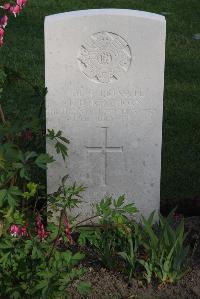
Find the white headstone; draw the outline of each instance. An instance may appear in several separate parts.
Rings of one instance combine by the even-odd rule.
[[[134,202],[145,217],[154,210],[159,210],[160,200],[160,183],[163,99],[164,75],[165,32],[166,28],[164,17],[156,14],[139,11],[115,9],[101,9],[69,12],[46,17],[45,22],[46,84],[48,91],[46,104],[47,128],[57,130],[62,130],[65,136],[70,140],[68,160],[64,163],[60,158],[48,168],[48,193],[56,190],[62,177],[68,173],[72,182],[81,183],[87,187],[84,197],[86,201],[82,208],[82,217],[88,216],[92,214],[94,204],[106,195],[111,195],[115,197],[121,194],[125,194],[128,202]],[[52,147],[47,145],[48,150],[53,153]]]

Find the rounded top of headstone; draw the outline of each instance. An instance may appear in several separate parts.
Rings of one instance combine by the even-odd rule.
[[[73,11],[46,16],[45,18],[45,22],[60,20],[64,18],[78,17],[93,16],[110,15],[112,16],[117,15],[130,16],[134,17],[150,19],[156,21],[165,22],[165,17],[162,15],[157,14],[144,11],[135,10],[127,9],[115,9],[109,8],[111,9],[97,9],[81,10]]]

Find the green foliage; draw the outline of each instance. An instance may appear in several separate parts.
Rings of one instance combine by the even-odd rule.
[[[12,125],[7,120],[0,125],[0,136],[3,141],[0,146],[0,286],[0,297],[17,299],[20,298],[34,298],[38,299],[61,298],[69,298],[68,290],[71,283],[81,277],[85,272],[84,267],[79,267],[80,261],[84,258],[83,254],[79,252],[73,253],[69,250],[61,251],[58,245],[61,238],[68,246],[71,239],[70,223],[67,223],[67,209],[71,209],[79,204],[81,197],[80,193],[84,191],[84,187],[75,184],[66,186],[67,175],[62,181],[62,183],[57,192],[46,197],[45,188],[40,176],[41,171],[45,172],[48,164],[54,161],[53,157],[45,153],[38,152],[29,147],[24,141],[23,126]],[[48,227],[49,231],[45,231],[38,205],[45,216],[46,204],[60,212],[59,226],[49,222]],[[55,147],[58,153],[62,154],[64,159],[67,155],[67,148],[64,144],[69,142],[63,137],[60,130],[57,134],[51,129],[50,141],[56,141]],[[86,294],[90,289],[90,284],[84,282],[76,283],[78,291],[82,294]],[[40,132],[40,136],[43,136],[36,124],[34,133]]]
[[[86,245],[88,241],[93,247],[98,256],[106,267],[111,268],[118,262],[117,258],[117,254],[125,261],[125,272],[127,273],[129,282],[134,275],[137,279],[139,271],[143,270],[144,277],[147,283],[151,283],[153,278],[156,278],[160,283],[175,282],[182,278],[187,269],[186,261],[189,248],[184,246],[184,242],[186,235],[184,232],[184,223],[183,221],[174,229],[173,210],[166,219],[160,215],[158,224],[154,224],[154,213],[152,213],[148,219],[143,218],[143,226],[135,222],[133,217],[137,211],[134,205],[124,205],[125,198],[123,194],[117,200],[113,200],[112,197],[107,197],[96,205],[97,211],[96,215],[99,219],[99,223],[92,225],[85,225],[79,227],[80,234],[78,241],[81,246]]]
[[[17,181],[20,186],[23,180],[27,181],[34,180],[35,171],[38,167],[46,170],[46,164],[53,161],[52,157],[45,153],[43,154],[39,154],[33,151],[24,151],[19,148],[15,143],[11,142],[7,142],[0,146],[0,165],[1,163],[0,172],[0,186],[8,186],[11,181]]]
[[[119,223],[119,226],[125,224],[129,223],[129,218],[126,216],[134,216],[137,211],[137,210],[134,204],[132,204],[124,205],[125,199],[125,195],[121,195],[117,200],[111,198],[113,197],[107,197],[101,200],[100,203],[96,205],[97,214],[99,215],[100,223],[103,224],[113,224],[118,225]]]
[[[67,148],[65,144],[69,144],[69,140],[62,136],[62,131],[58,131],[56,134],[55,131],[53,129],[51,130],[48,129],[48,132],[47,137],[51,140],[55,142],[55,146],[57,153],[62,155],[64,161],[68,154],[67,153]]]
[[[130,281],[133,276],[134,276],[138,266],[138,264],[140,252],[142,245],[142,236],[141,229],[140,225],[135,222],[134,222],[132,226],[132,230],[130,235],[128,236],[126,245],[123,249],[123,251],[117,253],[124,259],[124,260],[126,264],[126,271],[128,274],[128,280]]]
[[[9,207],[17,207],[19,204],[19,200],[22,195],[22,193],[18,187],[16,186],[12,186],[7,189],[1,189],[0,192],[0,207],[3,208],[4,206]]]
[[[62,179],[62,183],[59,187],[57,191],[52,194],[48,195],[48,197],[49,207],[55,211],[56,212],[58,212],[61,208],[66,211],[66,208],[70,210],[78,206],[82,201],[82,197],[81,192],[85,191],[85,187],[82,185],[78,185],[75,183],[72,185],[66,185],[66,181],[68,177],[68,175],[67,175]]]
[[[0,98],[1,100],[1,95],[3,91],[3,86],[6,79],[6,75],[3,69],[1,67],[0,69]]]
[[[27,189],[29,190],[23,193],[23,197],[28,200],[32,197],[33,197],[35,196],[37,191],[37,186],[38,188],[37,184],[33,183],[34,182],[29,182],[27,185]]]
[[[38,238],[31,239],[23,238],[14,238],[8,235],[1,240],[0,249],[0,278],[1,284],[0,295],[9,298],[36,298],[40,299],[68,298],[69,296],[68,289],[71,282],[82,276],[85,272],[85,268],[78,268],[77,266],[84,256],[83,254],[77,253],[73,254],[69,250],[62,252],[57,249],[56,248],[52,255],[52,247],[49,242],[45,240],[41,243]],[[78,290],[82,293],[89,291],[90,285],[83,282],[77,285]]]
[[[147,281],[149,284],[151,282],[153,275],[162,283],[169,282],[175,282],[182,278],[186,272],[187,266],[185,262],[188,254],[189,248],[184,246],[184,242],[186,235],[184,232],[184,220],[181,221],[177,228],[173,228],[173,210],[166,219],[160,215],[159,222],[153,231],[153,219],[154,213],[152,213],[148,219],[143,218],[144,232],[144,238],[143,245],[147,252],[148,256],[146,260],[140,260],[141,265],[143,266],[145,270],[144,274]]]
[[[124,204],[125,200],[125,196],[123,195],[116,200],[111,197],[107,197],[101,200],[96,206],[96,216],[99,220],[99,224],[92,227],[80,228],[79,244],[84,246],[88,240],[94,247],[96,252],[101,260],[103,264],[110,268],[112,268],[115,263],[117,252],[123,249],[131,232],[131,222],[136,214],[137,210],[133,204]]]
[[[38,155],[35,161],[35,164],[40,168],[44,169],[48,168],[46,167],[47,163],[50,163],[54,161],[53,157],[52,157],[47,154],[43,154],[45,153]]]
[[[127,241],[124,245],[123,251],[118,252],[119,256],[125,261],[125,271],[128,275],[129,281],[133,276],[136,278],[141,278],[140,273],[142,269],[144,279],[150,284],[154,278],[160,283],[171,283],[176,282],[183,277],[187,270],[187,263],[186,263],[188,255],[189,247],[185,246],[184,242],[186,235],[184,232],[184,220],[181,221],[177,228],[174,227],[173,210],[166,219],[160,215],[158,223],[154,223],[154,212],[146,219],[142,217],[143,221],[142,225],[133,222],[130,235],[128,236]]]
[[[175,282],[183,277],[187,268],[186,261],[189,248],[184,246],[184,241],[186,236],[184,232],[184,225],[183,220],[176,229],[173,226],[173,210],[166,219],[160,215],[158,225],[154,224],[154,213],[152,213],[148,219],[143,218],[143,226],[135,222],[133,217],[137,211],[134,205],[124,205],[125,198],[123,194],[117,200],[113,200],[112,197],[107,197],[97,204],[97,211],[96,215],[99,219],[99,223],[92,225],[85,225],[78,227],[80,233],[78,241],[81,246],[86,245],[88,241],[92,246],[104,265],[109,268],[113,268],[118,262],[117,255],[125,261],[125,271],[130,282],[132,277],[138,278],[138,274],[142,267],[145,280],[149,283],[155,278],[162,283],[171,282]]]
[[[69,218],[67,214],[67,209],[71,209],[79,204],[84,187],[76,184],[65,186],[66,178],[62,179],[62,184],[56,193],[46,196],[46,182],[45,174],[48,164],[55,160],[45,152],[45,145],[44,105],[47,88],[35,85],[32,81],[21,75],[18,71],[5,67],[3,71],[0,67],[0,98],[1,100],[5,80],[10,87],[15,82],[20,83],[22,81],[33,90],[32,98],[38,107],[37,116],[29,116],[24,120],[21,109],[14,110],[15,122],[6,118],[2,107],[0,104],[0,287],[0,297],[17,299],[18,298],[69,298],[68,289],[71,282],[79,278],[85,273],[85,269],[79,266],[80,262],[85,256],[79,252],[73,253],[69,250],[61,251],[59,247],[59,240],[63,240],[67,246],[72,242]],[[56,151],[65,160],[68,154],[67,146],[70,142],[63,136],[61,131],[55,132],[52,128],[46,136],[54,144]],[[55,210],[60,212],[59,226],[49,222],[48,227],[49,231],[45,231],[42,221],[45,216],[46,205],[53,206]],[[90,289],[90,284],[83,282],[76,283],[78,291],[85,296]],[[21,116],[16,118],[15,113]],[[16,100],[16,93],[14,99]]]

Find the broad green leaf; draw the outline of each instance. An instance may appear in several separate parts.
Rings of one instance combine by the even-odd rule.
[[[125,199],[125,195],[124,194],[120,196],[119,197],[115,202],[114,200],[115,206],[116,208],[117,206],[117,208],[122,206],[124,203]]]
[[[57,153],[62,155],[62,157],[65,161],[65,159],[68,155],[67,151],[67,147],[63,144],[59,142],[57,142],[55,146]]]
[[[26,168],[24,167],[20,169],[20,176],[21,178],[25,178],[27,180],[31,179],[30,178],[30,177]]]
[[[68,144],[70,143],[68,139],[62,136],[60,136],[59,139]]]
[[[72,260],[73,264],[75,263],[76,264],[80,262],[85,256],[83,253],[78,252],[76,253],[72,256]]]
[[[11,187],[9,189],[9,193],[13,194],[11,195],[21,196],[22,194],[21,190],[16,186]]]
[[[35,290],[42,290],[48,286],[48,280],[41,280],[35,287],[34,286]]]
[[[0,189],[0,207],[2,207],[7,194],[7,190],[6,189],[2,189],[1,191]]]
[[[128,262],[129,260],[129,258],[126,252],[118,252],[118,255],[122,257],[124,260]]]
[[[4,265],[2,266],[5,267],[6,267],[6,265],[8,261],[8,260],[10,257],[10,252],[6,252],[8,253],[4,253],[2,256],[0,260],[0,264]]]
[[[152,228],[151,221],[152,221],[150,217],[148,220],[147,220],[143,217],[142,216],[145,231],[146,231],[150,239],[154,249],[156,249],[158,244],[158,240],[159,241],[157,237]],[[153,216],[149,216],[151,217]]]
[[[66,266],[69,266],[71,262],[72,258],[72,254],[71,251],[67,250],[66,253],[65,251],[63,255],[65,260],[67,264]]]
[[[35,158],[37,155],[37,153],[33,151],[31,152],[26,152],[25,155],[25,160],[27,161],[32,158]]]
[[[24,166],[25,165],[19,162],[15,162],[12,164],[14,168],[19,169],[23,168]]]
[[[137,208],[132,204],[129,204],[123,207],[123,209],[124,211],[131,214],[136,213],[138,212]]]
[[[52,157],[47,154],[41,154],[36,158],[35,163],[39,168],[45,169],[47,168],[47,164],[52,162],[54,161],[53,157]]]

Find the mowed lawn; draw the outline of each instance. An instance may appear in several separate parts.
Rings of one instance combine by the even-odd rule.
[[[156,13],[165,13],[167,24],[166,57],[165,78],[164,111],[163,136],[161,194],[162,204],[167,201],[169,205],[173,203],[187,201],[200,194],[200,40],[192,38],[194,34],[200,33],[200,0],[98,0],[29,0],[28,5],[17,19],[12,18],[7,29],[5,45],[0,51],[0,65],[5,65],[20,72],[34,84],[44,85],[44,41],[43,22],[46,15],[73,10],[96,8],[122,8],[143,10]],[[32,92],[28,85],[12,80],[6,88],[2,102],[10,119],[14,120],[21,119],[26,119],[37,113],[39,104],[36,99],[31,97]]]

